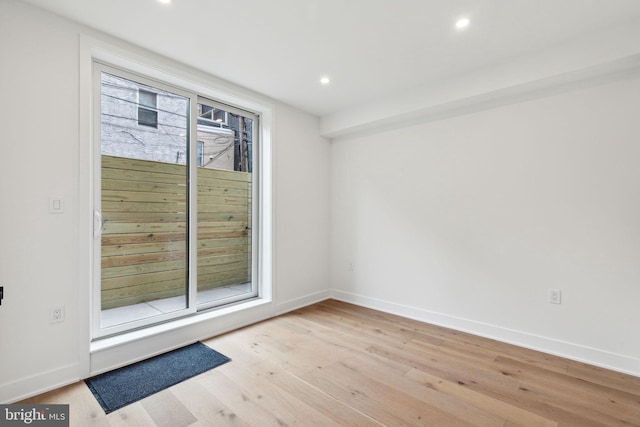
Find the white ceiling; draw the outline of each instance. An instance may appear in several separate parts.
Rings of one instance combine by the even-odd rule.
[[[153,0],[24,0],[235,83],[270,96],[317,115],[323,116],[416,87],[497,64],[611,27],[640,19],[640,1],[636,0],[226,0],[173,0],[169,6]],[[454,29],[455,19],[464,15],[471,19],[471,25],[463,33]],[[333,82],[326,87],[319,84],[320,76],[327,74]]]

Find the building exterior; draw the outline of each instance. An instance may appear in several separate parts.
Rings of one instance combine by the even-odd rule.
[[[115,156],[177,164],[186,164],[188,156],[187,134],[189,115],[189,99],[156,87],[150,86],[107,73],[101,73],[101,151],[103,155]],[[251,172],[252,168],[251,160],[253,132],[253,120],[209,105],[204,101],[197,105],[198,123],[198,135],[197,158],[198,166],[207,168]]]

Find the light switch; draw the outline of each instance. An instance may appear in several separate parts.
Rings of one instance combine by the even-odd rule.
[[[49,199],[49,212],[52,213],[63,213],[63,199],[58,197],[53,197]]]

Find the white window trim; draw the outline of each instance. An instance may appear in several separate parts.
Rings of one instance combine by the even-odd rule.
[[[80,378],[135,361],[167,349],[243,326],[275,315],[273,279],[273,227],[272,138],[274,117],[272,105],[251,92],[139,48],[115,41],[111,43],[81,33],[80,37],[79,96],[79,166],[78,189],[79,259],[78,273],[81,281],[87,284],[79,293],[79,315],[78,329],[80,357]],[[92,120],[92,64],[95,59],[196,93],[255,113],[260,117],[260,186],[258,203],[262,211],[258,219],[261,236],[258,251],[260,261],[258,275],[260,286],[258,299],[212,311],[198,313],[188,318],[101,340],[99,344],[91,343],[90,321],[92,314],[90,289],[95,269],[99,267],[93,258],[93,232],[94,168],[92,160],[94,155]],[[196,157],[196,150],[192,150],[192,155]]]

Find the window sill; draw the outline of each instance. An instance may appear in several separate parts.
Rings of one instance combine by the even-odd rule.
[[[138,341],[162,335],[205,322],[209,320],[216,319],[245,311],[250,311],[270,304],[272,301],[262,298],[257,298],[249,301],[209,310],[168,322],[121,334],[115,336],[98,339],[90,343],[90,353],[92,354],[105,351]],[[263,319],[255,319],[256,322]]]

